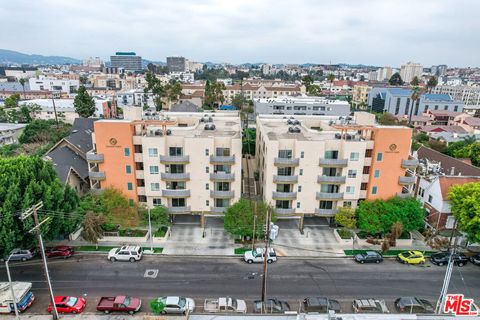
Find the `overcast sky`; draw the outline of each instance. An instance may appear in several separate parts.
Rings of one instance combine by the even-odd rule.
[[[292,63],[359,63],[377,65],[397,66],[408,61],[419,62],[428,67],[434,64],[447,64],[451,66],[480,66],[480,0],[289,0],[56,0],[0,0],[0,48],[47,55],[63,55],[81,59],[91,56],[107,58],[116,51],[133,51],[147,59],[164,61],[166,56],[181,55],[196,61],[230,62],[234,63],[251,62]]]

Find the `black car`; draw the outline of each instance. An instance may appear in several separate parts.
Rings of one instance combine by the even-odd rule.
[[[267,299],[265,302],[265,312],[268,313],[283,313],[287,311],[290,311],[290,305],[285,301],[277,300],[279,299]],[[263,304],[261,300],[256,300],[258,301],[254,301],[254,312],[258,313],[262,312],[262,306]]]
[[[334,310],[336,312],[340,312],[340,304],[337,300],[329,299],[325,297],[309,297],[303,300],[303,308],[306,313],[327,313],[331,310]]]
[[[479,253],[475,255],[470,257],[470,261],[475,265],[480,265],[480,253]]]
[[[416,297],[402,297],[395,300],[395,307],[398,312],[405,313],[415,314],[422,313],[434,313],[434,308],[431,302],[424,299],[420,299]]]
[[[441,266],[448,264],[449,258],[451,254],[450,252],[439,252],[432,255],[431,255],[430,259],[433,264]],[[468,263],[468,258],[462,253],[456,253],[454,254],[453,254],[452,258],[455,264],[459,266],[463,266]]]
[[[364,263],[379,263],[383,261],[383,256],[379,253],[375,251],[366,251],[366,252],[355,255],[354,258],[355,261],[363,264]]]

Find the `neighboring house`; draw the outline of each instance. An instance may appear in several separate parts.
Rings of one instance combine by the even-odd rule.
[[[457,112],[440,110],[436,110],[428,109],[424,114],[424,116],[428,116],[432,119],[432,123],[436,125],[451,125],[454,123],[454,119],[458,116],[463,114],[461,112]]]
[[[8,145],[17,143],[20,136],[27,124],[2,123],[0,123],[0,146]]]
[[[429,168],[435,164],[439,167],[438,174],[450,175],[473,176],[480,176],[480,168],[466,163],[458,159],[449,156],[424,146],[422,146],[414,153],[414,157],[418,159],[421,163],[425,163]]]
[[[466,130],[467,132],[475,134],[480,134],[480,118],[473,117],[467,114],[461,114],[457,116],[456,116],[453,121],[456,125],[460,126]]]
[[[432,124],[432,120],[430,117],[426,116],[421,116],[423,115],[418,116],[413,114],[410,120],[411,125],[416,126],[414,127],[423,126],[427,126]],[[407,124],[409,120],[409,116],[403,115],[398,115],[394,117],[400,122],[405,121]]]
[[[303,96],[293,97],[283,96],[283,97],[264,99],[255,99],[254,102],[255,114],[258,115],[260,114],[265,115],[269,114],[278,115],[316,115],[339,116],[350,116],[350,107],[349,102],[337,100],[329,100],[323,97],[309,96]]]
[[[465,129],[460,126],[454,125],[427,125],[425,126],[420,126],[416,127],[417,130],[421,132],[425,133],[429,135],[437,133],[446,132],[454,134],[464,134],[468,133]]]
[[[91,135],[93,131],[93,124],[96,119],[84,118],[77,118],[74,122],[70,135],[61,140],[46,153],[44,159],[52,162],[59,179],[63,183],[70,185],[80,195],[85,194],[90,188],[90,184],[88,175],[87,152],[91,151],[93,147]]]
[[[453,132],[432,132],[428,134],[430,135],[429,136],[434,139],[437,139],[444,142],[448,145],[448,144],[460,141],[462,141],[469,137],[472,137],[477,140],[480,140],[480,134],[460,134]]]

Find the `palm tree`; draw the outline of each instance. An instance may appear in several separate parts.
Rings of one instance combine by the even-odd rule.
[[[25,78],[21,78],[20,80],[19,78],[19,83],[20,83],[23,89],[23,92],[24,100],[26,100],[25,87],[26,80]]]
[[[90,211],[85,214],[83,224],[83,230],[81,234],[84,240],[95,244],[98,250],[98,240],[103,237],[103,231],[101,226],[105,221],[103,217],[93,212]]]
[[[419,100],[421,96],[423,93],[423,88],[417,87],[419,86],[414,86],[412,89],[411,99],[412,101],[412,106],[409,112],[409,119],[408,123],[410,126],[412,117],[414,107],[415,107],[417,100]]]
[[[437,86],[438,82],[438,81],[437,77],[433,76],[431,76],[428,81],[426,86],[427,86],[429,92],[431,92],[433,88]]]

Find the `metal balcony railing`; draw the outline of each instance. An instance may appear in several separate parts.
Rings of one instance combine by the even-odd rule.
[[[339,199],[343,199],[343,197],[344,193],[336,192],[338,193],[331,193],[321,192],[317,192],[316,195],[317,200],[324,200]]]
[[[92,162],[99,163],[104,162],[104,156],[103,154],[99,154],[94,152],[87,152],[86,156],[87,162]]]
[[[234,196],[234,191],[223,191],[211,190],[210,192],[210,196],[214,198],[233,198]]]
[[[330,217],[335,216],[336,212],[337,214],[337,209],[325,209],[315,208],[315,215],[327,217]]]
[[[160,162],[163,163],[189,163],[189,157],[188,155],[174,156],[165,156],[161,155],[160,158]]]
[[[274,165],[279,166],[298,166],[299,164],[299,158],[274,158]]]
[[[214,181],[232,181],[236,178],[235,177],[234,173],[216,172],[218,173],[211,173],[210,175],[210,179]]]
[[[210,157],[210,161],[211,163],[230,164],[234,164],[235,162],[235,155],[229,156],[221,156],[211,155]]]
[[[322,176],[318,176],[318,183],[323,183],[338,184],[342,184],[346,182],[346,177],[344,176],[328,176],[320,175]]]
[[[90,171],[89,174],[89,178],[92,180],[104,180],[106,177],[106,175],[104,171]]]
[[[190,197],[190,190],[188,189],[162,189],[162,196],[165,197]]]
[[[171,180],[180,181],[189,180],[190,178],[190,174],[188,173],[161,173],[161,179],[164,180]]]
[[[273,182],[276,183],[297,183],[298,181],[298,176],[295,175],[285,176],[274,175],[273,178]]]
[[[275,190],[272,194],[272,198],[275,199],[296,199],[297,195],[297,193],[295,192],[275,192]]]
[[[348,159],[328,159],[322,158],[320,159],[319,160],[319,164],[320,166],[331,167],[346,167],[348,164]]]

